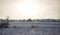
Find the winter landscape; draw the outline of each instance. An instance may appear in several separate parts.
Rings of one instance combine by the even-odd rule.
[[[18,20],[13,22],[12,21],[8,22],[9,26],[7,29],[5,26],[5,29],[3,24],[3,28],[0,28],[0,35],[60,35],[60,22],[51,22],[53,21],[46,22],[48,21],[42,22],[36,22],[38,21],[32,22],[32,20],[31,20],[27,22],[26,21],[24,22],[20,21],[20,23]],[[2,22],[1,21],[1,23],[2,23]]]
[[[60,35],[60,0],[0,0],[0,35]]]

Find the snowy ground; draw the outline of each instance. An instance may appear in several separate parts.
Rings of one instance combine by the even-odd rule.
[[[36,25],[42,27],[40,26],[47,27],[45,26],[50,27],[60,27],[60,22],[9,22],[10,26],[11,27],[15,26],[20,27],[29,27],[33,25]]]
[[[21,23],[22,25],[19,27],[19,28],[0,28],[0,35],[60,35],[60,22],[40,22],[40,23],[39,22],[35,23],[36,24],[39,26],[35,28],[32,28],[30,26],[33,24],[34,25],[34,23],[29,23],[28,25],[27,23],[24,23],[27,24],[27,26],[25,25],[25,27],[24,26],[21,26],[24,25],[24,24]],[[16,24],[19,25],[19,23]],[[31,25],[29,26],[29,25]]]

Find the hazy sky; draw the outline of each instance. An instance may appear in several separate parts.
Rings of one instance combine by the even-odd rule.
[[[59,4],[60,0],[0,0],[0,18],[6,18],[6,16],[8,16],[12,19],[26,19],[30,18],[35,19],[48,18],[56,19],[60,18],[60,10],[59,12],[60,8],[60,2]]]

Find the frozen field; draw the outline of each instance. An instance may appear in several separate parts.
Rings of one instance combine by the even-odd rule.
[[[10,26],[11,27],[15,26],[20,27],[29,27],[33,25],[36,25],[42,27],[40,26],[45,27],[60,27],[60,22],[9,22]]]
[[[20,27],[17,28],[0,28],[0,35],[60,35],[60,22],[14,22],[16,23],[11,22],[10,25],[11,27],[15,25]],[[31,25],[37,25],[37,27],[35,28],[31,28]]]

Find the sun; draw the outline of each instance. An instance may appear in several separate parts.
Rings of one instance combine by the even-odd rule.
[[[36,11],[36,6],[31,2],[25,2],[18,4],[18,12],[21,13],[22,16],[25,17],[29,18],[35,16],[37,12]]]

